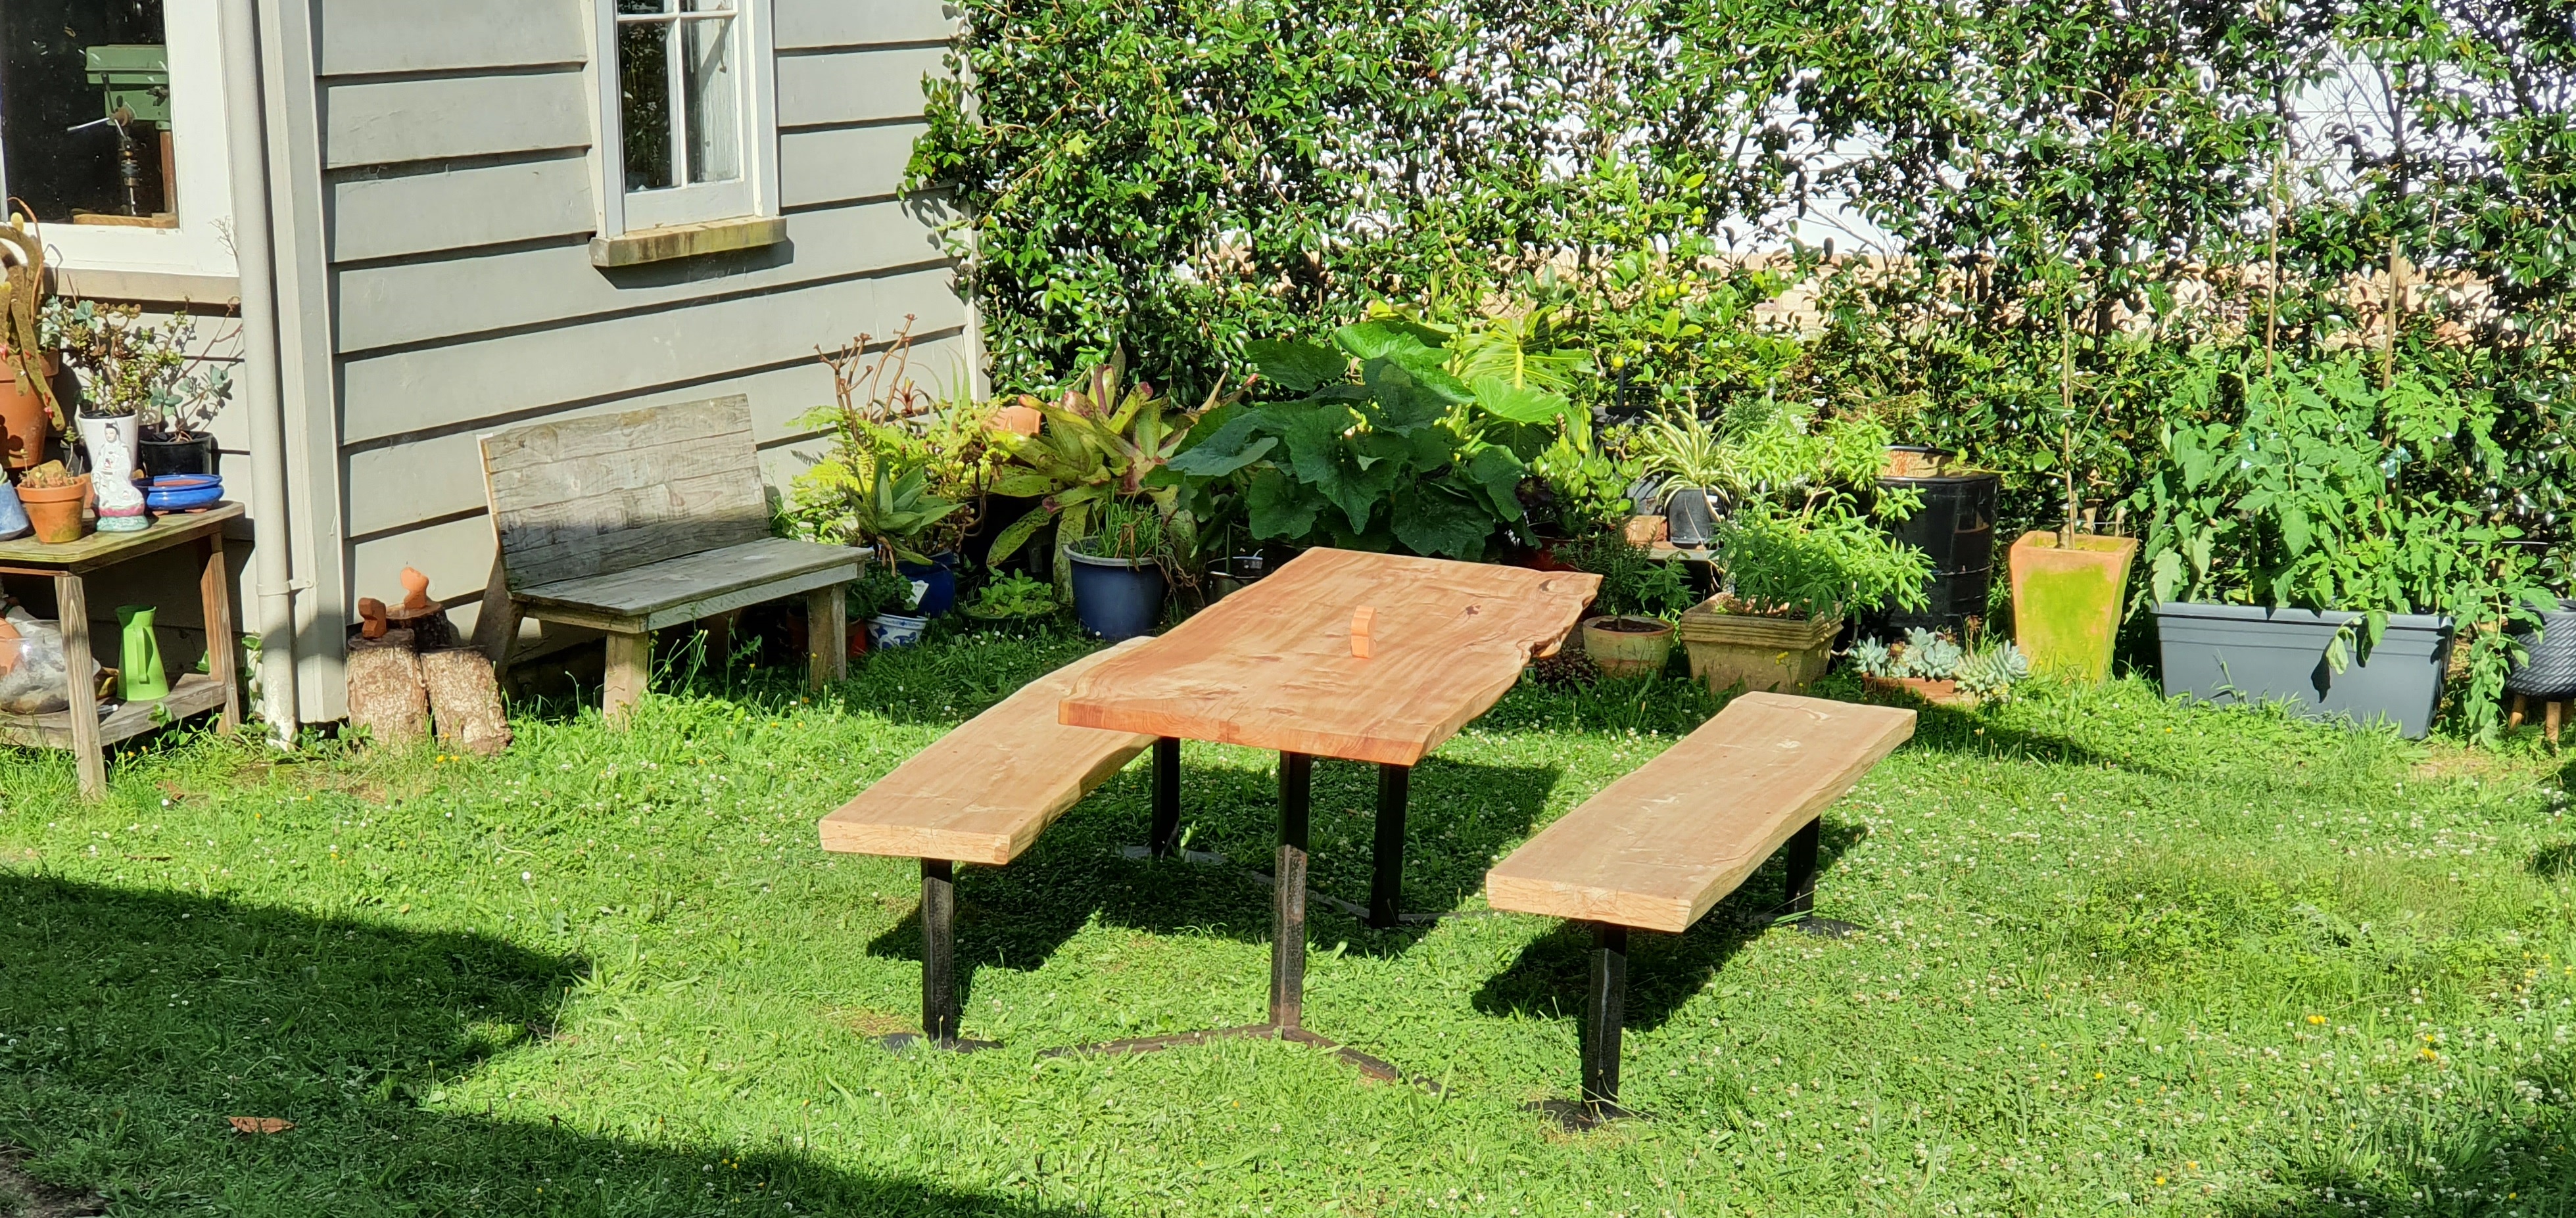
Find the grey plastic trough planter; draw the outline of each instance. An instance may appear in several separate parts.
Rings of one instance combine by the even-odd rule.
[[[2367,664],[2353,663],[2337,674],[2326,661],[2327,646],[2338,629],[2361,614],[2166,601],[2156,606],[2166,695],[2222,703],[2256,703],[2288,698],[2311,718],[2346,716],[2361,723],[2388,720],[2407,738],[2420,738],[2429,730],[2455,638],[2451,619],[2433,615],[2392,615]]]

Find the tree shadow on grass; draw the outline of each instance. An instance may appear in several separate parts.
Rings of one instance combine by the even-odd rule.
[[[972,973],[981,966],[1036,969],[1095,917],[1105,924],[1157,935],[1212,935],[1267,945],[1273,933],[1272,890],[1263,880],[1272,870],[1277,840],[1278,799],[1276,770],[1205,764],[1205,753],[1184,753],[1182,817],[1187,850],[1224,855],[1222,865],[1126,858],[1124,849],[1144,844],[1151,818],[1151,768],[1140,759],[1042,833],[1034,847],[1007,866],[959,868],[957,954],[961,999],[971,995]],[[1504,767],[1434,758],[1414,768],[1408,805],[1403,908],[1413,913],[1452,913],[1482,889],[1484,872],[1505,847],[1526,837],[1562,773],[1557,767]],[[1351,955],[1398,956],[1433,929],[1427,919],[1380,931],[1319,896],[1364,906],[1372,874],[1377,767],[1318,759],[1310,792],[1309,942],[1347,942]],[[870,942],[871,955],[919,960],[921,943],[917,910]]]
[[[2164,767],[2143,763],[2135,759],[2104,754],[2061,737],[2022,730],[1964,709],[1928,704],[1918,699],[1875,696],[1866,700],[1879,704],[1900,706],[1918,711],[1917,725],[1908,747],[2001,761],[2035,762],[2076,766],[2100,766],[2169,777],[2180,776]]]
[[[656,1215],[835,1213],[979,1214],[1031,1218],[1070,1211],[956,1192],[910,1179],[857,1177],[782,1148],[653,1144],[422,1106],[460,1075],[550,1033],[557,1008],[585,962],[467,933],[421,932],[181,893],[137,891],[0,872],[0,1141],[28,1152],[21,1169],[43,1183],[97,1193],[111,1210],[221,1210],[229,1213]],[[282,1117],[296,1128],[262,1137],[234,1133],[227,1116]]]
[[[1659,1028],[1715,977],[1737,951],[1764,933],[1799,933],[1786,926],[1771,930],[1769,920],[1785,896],[1785,863],[1777,853],[1742,884],[1683,934],[1631,933],[1624,1022],[1628,1028]],[[1491,1015],[1519,1014],[1568,1019],[1579,1018],[1588,992],[1593,941],[1589,926],[1569,921],[1525,947],[1510,967],[1490,978],[1472,999],[1478,1011]],[[1827,819],[1819,836],[1816,908],[1821,917],[1833,913],[1833,863],[1868,835],[1861,824]]]

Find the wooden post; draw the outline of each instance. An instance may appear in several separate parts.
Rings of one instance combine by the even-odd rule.
[[[633,706],[642,699],[648,688],[651,656],[651,636],[649,632],[638,631],[630,633],[612,633],[606,636],[607,660],[603,694],[603,714],[611,725],[621,726],[625,723]]]
[[[208,673],[221,688],[223,695],[221,725],[227,733],[238,730],[242,723],[242,708],[237,669],[237,638],[231,612],[230,582],[222,534],[219,529],[206,537],[200,585],[203,619],[207,633]]]
[[[843,585],[833,585],[807,592],[807,631],[810,666],[809,685],[816,690],[845,679],[847,674],[847,654],[845,594]]]
[[[104,797],[108,788],[99,726],[96,679],[92,672],[93,659],[84,581],[81,575],[66,572],[55,575],[58,620],[61,630],[66,663],[68,709],[81,797],[92,800]]]

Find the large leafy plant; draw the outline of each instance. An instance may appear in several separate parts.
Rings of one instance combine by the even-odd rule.
[[[1489,377],[1472,386],[1449,370],[1453,353],[1435,344],[1448,336],[1408,322],[1378,321],[1343,327],[1330,346],[1300,342],[1253,343],[1263,379],[1299,398],[1231,406],[1202,418],[1193,444],[1170,463],[1173,472],[1197,479],[1226,479],[1240,487],[1245,520],[1254,538],[1477,559],[1484,557],[1500,529],[1523,518],[1516,492],[1528,466],[1511,447],[1486,433],[1494,428],[1542,427],[1560,420],[1570,409],[1562,395]]]
[[[1036,410],[1042,419],[1039,435],[1004,439],[1009,465],[991,483],[992,492],[1003,495],[1042,497],[1040,507],[1006,528],[995,540],[990,561],[999,562],[1013,554],[1047,523],[1056,524],[1058,545],[1070,545],[1093,535],[1099,514],[1114,503],[1148,502],[1163,519],[1162,531],[1176,556],[1186,560],[1195,552],[1196,516],[1182,500],[1183,480],[1166,470],[1188,441],[1194,421],[1232,399],[1213,390],[1197,412],[1175,409],[1170,399],[1145,382],[1127,383],[1124,354],[1113,354],[1054,402],[1023,395],[1020,404]]]
[[[2450,615],[2471,643],[2473,680],[2464,705],[2474,723],[2491,720],[2512,644],[2498,624],[2527,622],[2530,610],[2554,607],[2513,527],[2442,490],[2453,475],[2496,476],[2508,457],[2494,439],[2498,413],[2491,397],[2398,375],[2382,388],[2358,356],[2272,369],[2204,359],[2178,390],[2166,439],[2168,457],[2137,497],[2151,524],[2144,551],[2152,597],[2352,612],[2360,616],[2337,636],[2326,657],[2337,670],[2378,642],[2391,614],[2432,613]]]
[[[1933,571],[1923,551],[1897,541],[1847,502],[1829,501],[1794,511],[1782,509],[1765,499],[1753,499],[1720,521],[1715,540],[1717,563],[1726,574],[1731,595],[1722,603],[1729,611],[1752,615],[1815,619],[1862,613],[1891,606],[1920,611],[1929,604],[1925,588]]]

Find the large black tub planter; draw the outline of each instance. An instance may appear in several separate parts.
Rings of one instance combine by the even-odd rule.
[[[2367,662],[2351,662],[2339,673],[2328,660],[2328,648],[2340,628],[2363,614],[2167,601],[2156,606],[2165,695],[2226,704],[2288,700],[2309,718],[2347,717],[2359,723],[2390,722],[2407,738],[2421,738],[2430,728],[2455,638],[2452,619],[2434,615],[2390,615],[2378,646],[2370,650]]]

